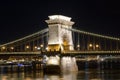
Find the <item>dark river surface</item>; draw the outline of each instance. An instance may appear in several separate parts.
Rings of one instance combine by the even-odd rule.
[[[7,73],[2,73],[1,71],[0,76],[0,80],[120,80],[120,70],[107,70],[91,69],[86,69],[84,70],[80,70],[77,72],[70,72],[64,73],[57,75],[53,74],[49,75],[43,74],[43,71],[29,72],[22,72],[16,73],[18,72],[10,73],[11,72]]]

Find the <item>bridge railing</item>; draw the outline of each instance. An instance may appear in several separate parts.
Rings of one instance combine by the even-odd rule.
[[[42,53],[40,52],[0,52],[0,55],[7,55],[5,54],[14,55],[32,55],[30,54],[37,55]]]

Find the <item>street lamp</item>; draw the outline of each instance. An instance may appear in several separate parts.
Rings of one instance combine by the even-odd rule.
[[[80,45],[78,43],[77,48],[77,50],[80,50]]]
[[[37,50],[40,50],[40,47],[37,47]]]
[[[100,47],[97,43],[95,46],[97,50],[100,48]]]
[[[14,47],[10,47],[11,51],[14,51]]]
[[[43,44],[39,45],[42,47],[43,47]]]
[[[91,50],[93,48],[93,44],[90,43],[88,46],[88,50]]]
[[[95,45],[97,49],[99,46],[98,44]]]
[[[89,47],[93,47],[93,45],[91,44],[89,44]]]
[[[34,49],[32,50],[37,51],[37,46],[34,46]]]
[[[27,45],[26,48],[29,49],[31,47]]]
[[[6,48],[7,47],[3,46],[2,49],[5,50]]]
[[[33,47],[36,49],[37,49],[37,46]]]
[[[13,47],[9,48],[12,50],[15,48]]]
[[[47,52],[49,48],[47,46],[46,48]]]
[[[1,51],[6,51],[8,49],[4,46],[2,46]]]

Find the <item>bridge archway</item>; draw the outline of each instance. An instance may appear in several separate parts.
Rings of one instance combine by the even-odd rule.
[[[69,50],[69,37],[68,39],[67,35],[63,35],[62,39],[63,37],[62,42],[63,42],[62,45],[64,50]]]

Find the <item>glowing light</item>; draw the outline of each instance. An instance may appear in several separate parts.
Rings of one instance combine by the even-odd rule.
[[[50,48],[46,47],[46,51],[47,50]]]
[[[69,21],[72,19],[69,17],[68,17],[61,15],[53,15],[48,17],[52,20],[57,19],[59,19]]]
[[[99,46],[97,43],[96,45],[97,49]]]
[[[27,45],[26,47],[27,49],[31,47]]]
[[[33,47],[36,49],[37,49],[37,46]]]
[[[11,47],[12,51],[14,48],[15,47]]]
[[[42,43],[40,46],[43,47]]]
[[[77,47],[79,48],[80,46],[78,43]]]
[[[5,45],[4,47],[3,45],[2,49],[6,49]]]
[[[94,45],[90,44],[89,43],[89,47],[92,47]]]
[[[73,47],[71,46],[69,46],[69,50],[73,50]]]
[[[40,50],[40,47],[36,48],[39,50]]]
[[[101,61],[104,61],[104,58],[101,58]]]

